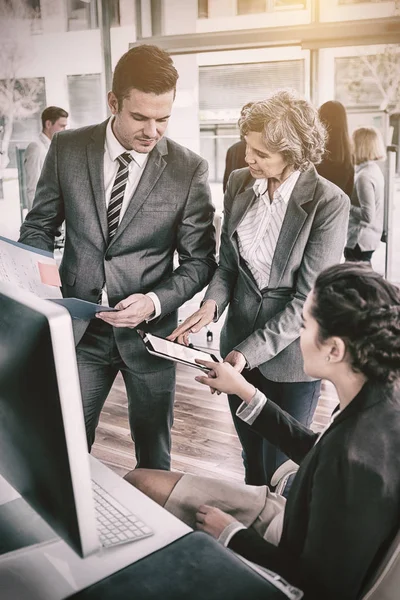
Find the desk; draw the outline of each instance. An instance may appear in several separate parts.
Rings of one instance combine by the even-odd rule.
[[[300,600],[303,594],[290,586],[285,588],[281,582],[266,579],[243,562],[232,552],[224,548],[212,538],[201,532],[193,532],[127,568],[73,596],[70,600],[217,600],[242,600],[246,598],[253,600]]]
[[[155,531],[153,536],[136,542],[103,550],[85,559],[81,559],[66,543],[59,538],[49,542],[15,551],[0,556],[0,592],[1,600],[63,600],[72,594],[89,586],[164,547],[190,532],[191,529],[94,458],[90,457],[92,478],[116,498],[144,520]],[[18,493],[0,476],[0,506],[18,497]]]

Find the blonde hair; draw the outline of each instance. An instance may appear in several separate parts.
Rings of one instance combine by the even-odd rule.
[[[375,161],[384,160],[386,157],[386,152],[382,136],[379,130],[373,127],[362,127],[355,129],[352,135],[354,161],[356,165],[369,161]]]
[[[280,90],[271,95],[268,99],[254,103],[242,112],[239,124],[241,135],[245,136],[250,132],[258,132],[262,134],[263,141],[268,150],[273,153],[281,153],[288,164],[301,171],[306,170],[310,165],[320,163],[325,150],[325,144],[327,136],[326,130],[319,117],[317,109],[309,102],[303,99],[296,94],[286,90]]]

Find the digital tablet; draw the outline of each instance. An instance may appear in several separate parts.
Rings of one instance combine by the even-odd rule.
[[[164,338],[145,332],[141,330],[137,330],[145,345],[148,352],[158,357],[177,362],[200,369],[204,371],[208,371],[207,368],[195,362],[196,359],[219,362],[217,358],[213,354],[170,341]]]

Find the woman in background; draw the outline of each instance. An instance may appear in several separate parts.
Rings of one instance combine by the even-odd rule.
[[[243,401],[238,411],[239,417],[248,421],[254,430],[279,447],[300,465],[286,501],[265,486],[254,486],[180,473],[140,469],[134,470],[126,476],[127,480],[185,522],[211,535],[242,556],[276,572],[304,591],[306,600],[356,600],[382,560],[399,527],[400,483],[399,457],[400,453],[400,291],[364,263],[343,263],[329,268],[319,275],[304,305],[301,344],[305,372],[311,377],[327,379],[335,385],[340,400],[328,426],[320,435],[302,425],[248,382],[228,363],[200,362],[210,369],[209,374],[196,377],[198,381],[218,391],[238,395]]]
[[[378,246],[382,235],[383,227],[384,195],[384,176],[377,162],[384,159],[386,154],[382,137],[379,131],[372,127],[362,127],[355,130],[353,134],[353,149],[356,168],[355,186],[353,191],[349,222],[348,237],[345,250],[345,258],[349,261],[371,261],[371,257]]]
[[[340,188],[351,198],[354,181],[354,169],[352,160],[350,139],[348,131],[348,127],[346,111],[343,105],[337,101],[328,101],[319,108],[319,116],[326,128],[328,133],[328,139],[326,145],[326,149],[321,163],[315,167],[320,175],[335,184]]]

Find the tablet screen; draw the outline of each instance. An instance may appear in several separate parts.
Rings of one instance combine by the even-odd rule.
[[[198,368],[205,368],[196,363],[194,359],[199,359],[207,361],[217,361],[215,357],[209,353],[205,352],[179,344],[170,341],[148,333],[146,333],[144,340],[146,344],[146,337],[155,352],[163,355],[167,358],[192,365]]]

